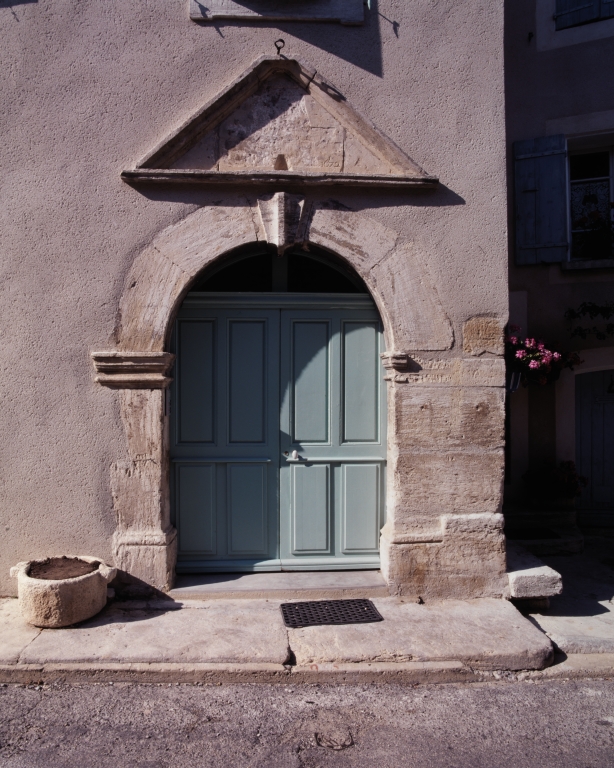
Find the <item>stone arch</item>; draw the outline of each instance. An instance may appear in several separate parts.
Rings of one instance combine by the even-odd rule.
[[[166,592],[172,586],[176,557],[176,532],[170,520],[168,423],[165,392],[174,357],[167,351],[169,331],[179,306],[197,274],[216,259],[240,245],[260,240],[276,245],[280,253],[292,245],[311,242],[339,255],[356,270],[373,296],[383,321],[388,351],[384,357],[384,365],[391,373],[384,378],[393,382],[407,381],[408,352],[450,349],[453,342],[452,329],[423,265],[398,233],[363,214],[333,204],[306,204],[303,198],[281,192],[238,204],[226,203],[202,207],[157,235],[151,244],[137,256],[129,272],[120,301],[119,320],[115,331],[116,349],[93,353],[99,383],[119,390],[120,409],[126,436],[128,458],[111,465],[111,485],[117,524],[113,545],[115,561],[129,587],[141,589],[146,585]],[[389,437],[389,447],[397,448],[394,434]],[[391,480],[389,498],[395,499],[395,487]]]
[[[408,351],[449,349],[452,344],[452,329],[429,278],[410,247],[401,243],[397,233],[361,213],[327,207],[303,207],[301,215],[294,218],[295,226],[285,221],[287,242],[311,242],[336,253],[350,264],[365,282],[377,305],[383,319],[388,347]],[[225,205],[203,207],[162,232],[136,259],[129,273],[120,302],[120,319],[115,333],[120,351],[159,353],[165,350],[169,327],[180,303],[197,273],[220,256],[238,246],[254,241],[274,240],[260,206],[246,204],[240,207]]]

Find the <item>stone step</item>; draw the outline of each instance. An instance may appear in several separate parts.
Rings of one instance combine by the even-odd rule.
[[[177,576],[175,587],[168,594],[173,600],[250,599],[276,599],[285,600],[298,599],[302,600],[389,597],[389,589],[379,570],[344,571],[333,571],[234,573],[186,574]]]

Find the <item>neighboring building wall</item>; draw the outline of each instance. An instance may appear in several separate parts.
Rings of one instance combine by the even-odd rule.
[[[614,59],[614,20],[601,21],[556,32],[553,19],[555,0],[512,0],[506,2],[505,23],[506,116],[508,151],[510,218],[510,263],[511,321],[523,325],[523,333],[539,338],[568,350],[578,350],[581,357],[602,362],[578,367],[575,373],[611,367],[614,338],[604,339],[572,337],[563,313],[585,301],[602,304],[612,300],[614,293],[614,263],[599,267],[571,270],[559,263],[516,266],[514,251],[514,183],[512,145],[517,141],[561,134],[567,136],[568,148],[614,146],[614,94],[609,77]],[[512,431],[506,502],[519,502],[522,497],[522,475],[531,464],[575,459],[574,396],[570,389],[574,374],[565,371],[559,384],[522,390],[510,396]]]
[[[480,370],[500,367],[499,330],[507,320],[506,229],[502,3],[380,0],[363,27],[295,23],[275,27],[235,24],[199,25],[189,20],[185,0],[108,4],[86,0],[71,5],[42,0],[0,8],[2,39],[3,189],[0,229],[2,264],[2,346],[3,436],[0,457],[2,485],[2,538],[0,544],[0,594],[15,593],[7,571],[17,561],[57,554],[90,554],[113,560],[112,542],[131,481],[144,508],[156,504],[160,515],[150,541],[158,547],[168,511],[141,470],[161,452],[165,429],[160,389],[117,392],[95,384],[90,353],[126,343],[118,328],[120,300],[133,311],[128,295],[135,269],[147,273],[147,248],[166,239],[173,226],[203,209],[205,218],[221,204],[242,207],[241,226],[250,228],[252,206],[242,191],[129,186],[120,180],[120,171],[130,167],[262,54],[274,54],[273,41],[282,34],[286,53],[309,62],[420,165],[442,181],[433,192],[337,191],[322,196],[377,223],[371,232],[391,231],[418,260],[434,286],[453,331],[454,347],[421,360],[432,388],[413,389],[411,382],[393,383],[388,412],[399,440],[390,459],[400,479],[390,502],[398,512],[384,560],[396,589],[414,594],[459,596],[500,595],[504,590],[504,557],[500,521],[502,473],[502,381],[499,373],[490,379]],[[163,323],[173,319],[155,304],[170,299],[162,279],[147,308]],[[160,586],[149,562],[143,568],[136,553],[133,572]],[[119,468],[120,504],[111,492],[111,467]],[[412,299],[401,282],[398,307]],[[155,287],[156,274],[150,273],[142,290]],[[432,528],[440,532],[445,544],[429,536]],[[143,520],[138,544],[146,550]],[[127,313],[137,327],[145,318]],[[137,517],[142,511],[136,503],[128,512]],[[173,261],[172,250],[158,258]]]

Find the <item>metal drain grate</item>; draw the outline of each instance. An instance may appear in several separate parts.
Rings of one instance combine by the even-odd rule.
[[[281,604],[281,609],[285,625],[292,628],[321,625],[334,625],[378,622],[384,619],[369,599],[348,599],[346,600],[323,600]]]

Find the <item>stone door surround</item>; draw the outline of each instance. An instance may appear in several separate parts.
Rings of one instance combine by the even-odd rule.
[[[176,557],[176,533],[170,522],[168,418],[164,404],[174,358],[167,352],[169,335],[177,310],[197,274],[214,260],[242,244],[265,241],[276,245],[282,254],[289,245],[312,243],[337,254],[354,268],[366,284],[380,312],[388,351],[382,358],[388,383],[388,442],[387,521],[381,536],[382,571],[392,592],[433,597],[501,596],[505,589],[505,554],[501,510],[504,363],[500,356],[478,357],[454,345],[453,330],[419,254],[394,231],[368,216],[331,202],[308,202],[301,196],[279,192],[258,197],[229,195],[225,201],[202,207],[160,233],[136,258],[125,282],[116,334],[117,348],[92,354],[99,384],[117,389],[126,439],[126,454],[111,466],[111,485],[117,525],[113,546],[116,567],[164,592],[172,587]],[[482,333],[498,321],[473,317],[465,334]]]

